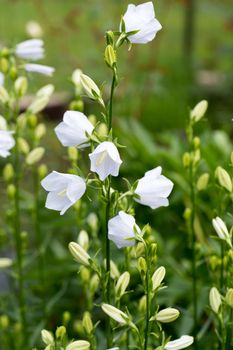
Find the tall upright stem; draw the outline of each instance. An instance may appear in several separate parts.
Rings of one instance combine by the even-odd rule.
[[[16,124],[15,136],[14,159],[14,184],[15,188],[14,207],[14,224],[13,222],[14,237],[16,248],[16,264],[17,268],[18,288],[18,302],[20,314],[20,321],[22,325],[22,330],[24,344],[27,338],[26,317],[25,302],[24,285],[23,262],[23,257],[21,235],[20,209],[20,194],[19,190],[20,168],[19,150],[18,143],[18,127]]]
[[[148,340],[149,327],[150,311],[150,295],[149,280],[150,276],[149,275],[149,263],[147,247],[146,248],[146,260],[147,264],[146,279],[146,312],[145,329],[145,335],[144,346],[144,350],[147,350]]]

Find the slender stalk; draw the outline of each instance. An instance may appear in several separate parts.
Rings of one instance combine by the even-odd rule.
[[[221,262],[220,277],[220,287],[221,293],[224,289],[224,257],[225,251],[224,246],[224,242],[221,242]]]
[[[113,100],[114,92],[116,84],[116,76],[115,71],[114,71],[112,80],[110,96],[109,106],[108,117],[108,130],[110,131],[112,128],[112,120],[113,104]]]
[[[230,315],[228,324],[227,329],[227,337],[226,350],[231,350],[232,348],[233,331],[233,310],[231,307],[230,311]]]
[[[21,235],[20,209],[20,192],[19,188],[20,172],[21,171],[20,166],[19,152],[18,141],[18,127],[16,124],[15,136],[14,159],[14,173],[15,171],[14,178],[15,193],[14,202],[14,220],[13,224],[15,245],[16,245],[16,264],[17,268],[18,288],[18,302],[20,314],[20,321],[22,325],[23,343],[27,338],[26,312],[25,308],[26,306],[25,300],[24,285],[23,262],[23,257]]]
[[[146,297],[146,312],[145,329],[145,333],[144,346],[144,350],[147,350],[148,340],[149,327],[150,311],[150,291],[149,284],[150,272],[149,265],[148,252],[147,247],[145,247],[147,267],[146,276],[146,286],[145,284],[146,290],[145,289]]]

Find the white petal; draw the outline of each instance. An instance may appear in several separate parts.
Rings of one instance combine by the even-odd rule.
[[[49,66],[37,64],[25,64],[25,70],[29,72],[39,73],[40,74],[48,76],[52,76],[55,70],[54,68]]]
[[[42,47],[44,44],[43,40],[39,39],[30,39],[25,41],[24,41],[16,45],[16,48],[20,48],[20,49],[36,47]]]
[[[73,204],[82,197],[86,190],[86,184],[84,180],[81,177],[74,175],[72,181],[68,184],[67,191],[67,196],[69,199]]]
[[[70,207],[71,207],[73,203],[69,200],[67,196],[63,196],[56,192],[49,192],[47,196],[46,202],[45,207],[46,205],[46,208],[58,211],[61,211],[61,215],[63,215],[66,210]]]
[[[164,348],[166,349],[164,350],[180,350],[186,348],[192,344],[193,344],[194,338],[192,336],[184,335],[180,337],[180,338],[173,341],[168,342]]]
[[[153,19],[155,16],[154,7],[152,2],[146,2],[148,3],[144,3],[137,6],[136,9],[137,14],[140,15],[143,20],[148,20],[146,21]]]
[[[65,176],[66,174],[61,173],[54,171],[53,172],[46,176],[41,182],[42,187],[47,191],[61,191],[67,188],[68,182],[68,180],[66,176]]]

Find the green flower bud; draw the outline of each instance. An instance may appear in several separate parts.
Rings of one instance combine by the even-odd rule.
[[[191,208],[186,208],[183,214],[184,219],[188,221],[189,220],[190,220],[192,212]]]
[[[26,94],[28,86],[28,82],[26,78],[27,77],[18,77],[15,82],[14,85],[15,92],[16,92],[18,96],[24,96]]]
[[[145,274],[147,270],[147,265],[146,260],[142,257],[141,256],[138,260],[138,269],[141,274]]]
[[[66,333],[66,328],[63,326],[61,326],[57,328],[56,331],[56,337],[57,339],[61,339],[61,341],[64,337]]]
[[[88,116],[88,120],[90,121],[93,126],[95,126],[97,121],[96,118],[97,117],[93,114],[92,114]]]
[[[218,257],[214,255],[210,257],[209,260],[210,267],[212,271],[215,271],[220,264],[220,261]]]
[[[22,324],[20,322],[16,322],[14,326],[14,332],[17,336],[18,335],[22,332]]]
[[[128,315],[123,312],[115,307],[111,305],[107,304],[102,304],[102,309],[106,314],[117,322],[122,325],[129,323],[129,319]]]
[[[108,134],[108,129],[106,124],[104,123],[100,123],[97,129],[97,132],[100,137],[106,137]]]
[[[90,343],[88,341],[82,340],[77,340],[79,341],[75,341],[66,346],[65,350],[89,350],[90,348]]]
[[[105,107],[103,99],[102,101],[101,93],[99,88],[91,78],[84,74],[81,74],[80,77],[80,81],[84,90],[89,97],[95,100],[97,100]]]
[[[4,330],[5,330],[9,327],[10,321],[9,323],[9,319],[7,315],[1,315],[0,318],[0,327]]]
[[[199,137],[194,137],[193,142],[194,148],[197,149],[200,147],[201,142]]]
[[[7,127],[7,123],[6,119],[2,116],[0,114],[0,130],[7,130],[8,128]]]
[[[71,318],[71,315],[69,311],[65,311],[62,316],[64,326],[65,325],[66,325],[70,322]]]
[[[207,173],[202,174],[198,179],[197,182],[197,190],[200,191],[205,190],[207,188],[209,180],[209,174]]]
[[[111,260],[110,263],[110,277],[113,279],[115,279],[119,278],[120,274],[116,264]],[[106,260],[105,263],[106,265]]]
[[[16,66],[11,66],[9,73],[10,76],[13,81],[17,78],[18,73],[17,68]]]
[[[78,159],[78,151],[76,147],[68,147],[68,156],[71,161],[77,161]]]
[[[225,297],[225,300],[228,305],[233,308],[233,288],[229,288],[231,289],[228,289]]]
[[[83,318],[83,322],[82,320],[83,327],[87,334],[91,334],[94,328],[93,325],[90,313],[89,312],[85,312]]]
[[[84,332],[82,321],[78,320],[76,320],[73,325],[74,330],[78,333],[81,334],[85,333]]]
[[[216,313],[218,313],[220,307],[222,302],[221,301],[221,296],[216,287],[212,287],[214,288],[211,288],[209,295],[209,302],[212,310]]]
[[[72,101],[69,106],[70,111],[71,110],[83,112],[84,110],[84,104],[82,100],[80,99],[78,100]]]
[[[49,97],[45,95],[38,97],[29,105],[28,110],[30,113],[35,114],[39,113],[40,112],[48,105],[49,101]]]
[[[96,214],[94,213],[90,213],[87,217],[87,219],[86,220],[91,229],[95,232],[98,228],[98,218]]]
[[[94,295],[99,285],[99,278],[97,274],[94,274],[91,279],[90,282],[90,291],[92,295]]]
[[[26,162],[28,165],[32,165],[40,161],[42,158],[44,154],[45,150],[43,147],[38,147],[36,148],[30,152],[26,158]]]
[[[38,171],[39,177],[41,181],[45,176],[46,176],[48,172],[47,165],[45,164],[41,164],[40,166],[39,164]]]
[[[4,168],[3,171],[3,176],[6,181],[9,182],[13,179],[14,175],[14,171],[13,167],[11,163],[7,163]]]
[[[146,295],[142,296],[139,302],[139,309],[140,313],[145,314],[146,310]]]
[[[135,253],[137,258],[142,256],[144,254],[145,248],[143,243],[141,242],[140,242],[136,245],[135,249]]]
[[[105,53],[104,58],[107,65],[111,68],[113,68],[117,61],[116,52],[112,46],[111,45],[107,45],[106,50],[105,48]]]
[[[54,343],[54,338],[51,332],[50,332],[45,329],[44,328],[41,332],[42,342],[43,340],[44,344],[49,345]]]
[[[85,230],[81,230],[78,237],[78,242],[80,245],[81,246],[87,251],[89,247],[89,238],[88,234]]]
[[[38,119],[36,115],[35,114],[31,114],[29,115],[28,115],[27,119],[27,123],[30,128],[34,129],[36,126],[38,122]]]
[[[152,283],[153,291],[157,290],[160,286],[164,278],[166,273],[166,269],[162,266],[158,268],[154,273],[152,277]]]
[[[70,242],[69,244],[69,248],[70,252],[76,261],[84,265],[85,266],[89,266],[89,260],[91,259],[87,252],[77,243],[75,242]]]
[[[182,159],[183,164],[184,168],[188,168],[190,166],[191,160],[190,153],[186,152],[185,152]]]
[[[7,194],[9,198],[10,199],[14,199],[16,191],[16,189],[14,185],[13,184],[9,184],[7,187]]]
[[[0,70],[5,74],[8,72],[9,68],[9,63],[8,59],[7,59],[4,57],[2,57],[0,61]]]
[[[114,42],[114,33],[111,31],[107,31],[106,34],[106,41],[108,45],[112,45]]]
[[[39,140],[43,137],[45,136],[46,132],[46,125],[43,123],[41,123],[36,127],[35,132],[35,136],[37,140]]]
[[[2,104],[6,104],[8,103],[10,98],[8,93],[6,89],[2,86],[0,86],[0,101]]]
[[[232,192],[232,181],[230,176],[226,170],[220,166],[218,167],[217,167],[215,172],[215,176],[217,179],[220,185],[221,186],[227,190],[227,191]]]
[[[80,271],[80,276],[83,283],[88,283],[90,279],[90,272],[85,266],[81,266]]]
[[[26,140],[24,138],[20,137],[18,139],[18,146],[21,153],[25,154],[25,155],[29,153],[30,149],[28,144]]]

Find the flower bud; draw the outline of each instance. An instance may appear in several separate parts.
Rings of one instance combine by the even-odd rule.
[[[54,338],[51,332],[50,332],[45,329],[44,328],[41,332],[42,341],[47,345],[53,344],[54,340]]]
[[[136,257],[140,257],[144,254],[145,248],[143,243],[141,242],[140,242],[136,245],[135,250]]]
[[[194,148],[197,149],[199,148],[201,143],[200,138],[196,136],[195,138],[194,136],[193,142]]]
[[[108,129],[106,124],[104,123],[100,123],[97,129],[98,136],[102,137],[106,137],[108,134]]]
[[[45,95],[38,97],[29,105],[28,110],[30,113],[35,114],[39,113],[40,112],[48,105],[49,101],[49,97]]]
[[[164,278],[166,273],[166,269],[162,266],[158,268],[154,273],[152,277],[152,285],[153,291],[154,291],[159,288]]]
[[[66,328],[63,326],[61,326],[57,328],[56,333],[56,337],[57,339],[61,339],[61,341],[64,337],[66,333]]]
[[[26,162],[28,165],[32,165],[40,161],[44,154],[45,150],[43,147],[38,147],[36,148],[30,152],[26,158]]]
[[[93,114],[91,114],[88,116],[88,120],[90,121],[93,126],[95,126],[97,121],[96,118],[97,117]]]
[[[39,165],[38,170],[38,174],[41,181],[45,176],[46,176],[48,172],[47,166],[46,164],[43,164]]]
[[[196,123],[197,122],[202,119],[208,107],[208,102],[206,100],[202,100],[194,107],[190,114],[190,117],[192,121]]]
[[[93,330],[94,327],[93,326],[92,319],[91,321],[91,316],[89,312],[85,312],[83,318],[82,322],[84,330],[85,330],[87,334],[91,334]]]
[[[5,330],[9,327],[10,321],[9,323],[9,319],[7,315],[1,315],[0,318],[0,328],[3,328],[1,329]]]
[[[209,302],[212,310],[216,313],[218,313],[219,309],[221,305],[221,296],[216,287],[212,287],[209,294]]]
[[[184,168],[188,168],[190,166],[191,160],[190,153],[186,152],[185,152],[182,159],[183,164]]]
[[[34,129],[36,126],[38,122],[38,119],[36,115],[34,114],[29,114],[27,117],[27,123],[30,128]]]
[[[84,74],[81,74],[80,76],[80,80],[83,88],[87,95],[88,96],[93,99],[98,100],[103,106],[104,104],[104,103],[102,99],[100,90],[93,80],[91,78]]]
[[[36,127],[35,132],[35,137],[38,141],[39,140],[43,137],[45,136],[46,132],[46,127],[44,123],[41,123]]]
[[[18,139],[18,146],[21,153],[26,155],[27,154],[28,154],[30,150],[29,146],[27,142],[24,138],[20,137]]]
[[[7,59],[4,57],[3,56],[0,60],[0,69],[5,75],[8,71],[9,67],[9,63],[8,59]]]
[[[209,260],[210,268],[213,270],[211,271],[215,271],[218,266],[220,265],[220,261],[218,257],[214,255],[210,257]]]
[[[146,311],[146,306],[147,304],[146,299],[146,295],[142,296],[139,302],[139,310],[143,315]]]
[[[198,179],[197,182],[197,190],[200,191],[205,190],[207,188],[209,180],[209,174],[207,173],[202,174]]]
[[[105,53],[104,58],[107,65],[111,68],[113,68],[116,63],[117,59],[116,55],[116,51],[114,49],[111,45],[107,45],[106,50],[105,48]]]
[[[10,199],[14,199],[16,191],[16,189],[14,185],[13,184],[9,184],[7,187],[7,194],[9,198]]]
[[[225,240],[229,245],[231,248],[232,246],[230,235],[226,226],[222,219],[220,217],[216,217],[216,218],[212,220],[212,223],[215,230],[218,236],[221,240]]]
[[[138,260],[138,269],[141,274],[145,274],[147,270],[147,265],[146,260],[142,257],[141,256]]]
[[[50,98],[54,91],[54,86],[51,84],[47,84],[37,91],[36,96],[38,97],[47,96],[45,97]]]
[[[27,91],[28,86],[28,82],[26,78],[27,77],[18,77],[15,82],[14,85],[15,92],[16,92],[19,97],[20,95],[20,97],[25,95]]]
[[[183,214],[184,219],[188,221],[189,220],[190,220],[192,212],[191,208],[185,208],[185,210]]]
[[[81,81],[80,77],[82,73],[82,70],[78,69],[75,69],[72,74],[71,78],[71,82],[72,81],[74,85],[79,86],[81,85]]]
[[[129,322],[129,318],[127,314],[126,314],[120,310],[111,305],[107,304],[102,304],[102,309],[106,314],[117,322],[122,325],[127,324]]]
[[[82,246],[87,252],[89,245],[89,239],[88,234],[85,230],[81,230],[79,235],[78,238],[78,242],[80,246]]]
[[[0,114],[0,130],[7,130],[7,123],[6,119],[2,116]]]
[[[115,288],[116,294],[119,298],[124,294],[129,284],[130,280],[130,276],[129,272],[126,271],[120,276],[118,280]]]
[[[8,93],[6,89],[2,86],[0,86],[0,101],[2,104],[6,104],[8,103],[10,98]]]
[[[16,66],[11,66],[9,73],[10,76],[13,81],[17,78],[18,74],[18,71]]]
[[[219,166],[219,167],[216,168],[215,175],[220,185],[221,186],[227,190],[227,191],[232,192],[232,181],[230,176],[227,171],[223,168]]]
[[[164,323],[169,323],[174,321],[179,317],[180,313],[177,309],[173,308],[167,308],[160,311],[155,315],[155,319],[159,322]]]
[[[9,182],[13,179],[14,175],[14,171],[13,167],[11,163],[7,163],[4,168],[3,171],[3,176],[6,181]]]
[[[13,263],[12,259],[8,258],[0,258],[0,269],[2,269],[10,267],[14,264]]]
[[[84,111],[84,104],[82,100],[80,99],[78,100],[72,101],[69,106],[69,110],[72,110],[82,112]]]
[[[62,316],[64,326],[65,325],[66,325],[70,322],[71,318],[71,315],[69,311],[65,311]]]
[[[162,349],[167,350],[180,350],[188,347],[193,344],[194,340],[195,339],[191,336],[187,335],[184,335],[179,338],[175,340],[167,342],[164,348]]]
[[[111,260],[110,263],[110,275],[112,279],[114,279],[119,278],[120,274],[118,269],[115,263]],[[106,265],[106,260],[105,263]]]
[[[95,213],[91,213],[87,216],[87,220],[86,218],[88,224],[93,231],[96,231],[98,228],[98,218],[96,214]]]
[[[73,147],[68,147],[68,156],[71,161],[77,161],[78,159],[78,152],[77,148],[72,146]]]
[[[82,340],[77,340],[79,341],[75,341],[71,343],[67,346],[66,346],[65,350],[89,350],[90,348],[90,343],[88,341]]]
[[[94,274],[91,279],[90,282],[90,291],[93,296],[96,291],[99,285],[99,278],[97,274]]]
[[[83,283],[88,283],[90,279],[90,271],[84,266],[83,265],[80,269],[80,276]]]
[[[112,45],[114,42],[114,33],[111,31],[107,31],[106,34],[106,40],[108,45]]]
[[[91,259],[87,252],[78,244],[74,242],[70,242],[69,244],[69,248],[70,252],[76,261],[84,265],[85,266],[89,266],[89,260]]]
[[[229,288],[231,289],[228,289],[225,297],[225,300],[228,305],[233,308],[233,288]]]

